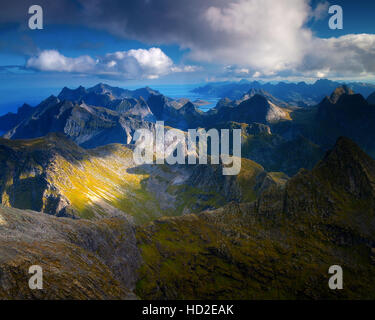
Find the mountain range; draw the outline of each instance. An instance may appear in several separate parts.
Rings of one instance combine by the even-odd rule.
[[[375,277],[374,222],[375,162],[347,138],[341,138],[312,171],[304,170],[288,181],[285,186],[276,186],[265,191],[255,202],[239,204],[231,203],[219,209],[175,218],[166,218],[139,230],[144,261],[140,271],[140,279],[136,291],[139,296],[155,299],[190,299],[198,297],[205,299],[355,299],[360,298],[373,299],[375,294],[372,284]],[[328,270],[331,265],[340,265],[345,271],[345,290],[330,290],[327,285]]]
[[[287,181],[271,184],[255,198],[242,202],[230,202],[222,207],[175,217],[155,218],[150,222],[135,225],[131,218],[123,213],[104,218],[74,219],[53,216],[28,210],[20,210],[1,205],[0,210],[0,232],[1,270],[0,297],[7,299],[190,299],[354,299],[362,298],[373,299],[375,294],[372,284],[375,277],[375,219],[375,161],[364,153],[355,143],[346,138],[340,138],[335,145],[311,171],[303,170]],[[45,291],[31,291],[27,285],[27,266],[31,264],[42,264],[46,275],[44,285]],[[345,271],[345,290],[330,290],[327,285],[329,265],[341,265]],[[69,286],[72,280],[80,285]]]
[[[320,79],[310,85],[304,82],[294,83],[278,82],[280,83],[263,83],[256,81],[241,80],[240,82],[225,82],[213,83],[191,90],[195,93],[222,98],[228,97],[233,100],[239,99],[247,92],[252,89],[264,90],[279,99],[286,102],[290,105],[304,107],[312,106],[317,104],[327,95],[328,95],[338,87],[343,85],[343,83],[326,79]],[[361,94],[366,97],[367,97],[375,91],[375,85],[370,83],[349,82],[346,85],[356,92]]]
[[[375,120],[375,107],[372,94],[366,99],[349,85],[339,85],[311,107],[297,106],[260,88],[250,88],[235,98],[225,97],[213,109],[204,113],[189,99],[171,99],[150,88],[128,90],[99,84],[91,88],[63,89],[57,97],[51,96],[35,107],[24,105],[16,113],[0,117],[0,131],[6,131],[0,143],[0,298],[7,299],[354,299],[375,298],[375,291],[372,285],[375,275],[375,132],[372,125]],[[164,121],[166,125],[184,131],[189,128],[240,129],[242,142],[241,172],[235,176],[222,176],[222,165],[207,164],[187,165],[136,165],[133,159],[134,142],[131,137],[139,127],[154,130],[156,121]],[[31,291],[27,285],[27,268],[28,264],[42,264],[45,274],[45,291]],[[345,271],[345,290],[331,291],[327,286],[329,266],[339,264]]]
[[[242,155],[261,164],[268,172],[281,171],[291,176],[297,173],[301,167],[311,169],[328,149],[333,146],[338,137],[346,136],[352,139],[371,155],[375,155],[374,132],[372,125],[374,118],[374,111],[370,96],[367,102],[362,95],[356,93],[348,86],[339,86],[315,106],[304,108],[292,106],[261,89],[251,89],[235,101],[225,97],[212,109],[207,112],[203,112],[187,99],[171,99],[149,88],[145,88],[131,91],[99,84],[91,88],[63,89],[57,97],[51,96],[35,107],[23,106],[17,114],[8,114],[0,118],[0,131],[7,131],[3,136],[8,139],[26,139],[42,137],[52,132],[61,132],[83,148],[94,148],[112,143],[130,145],[134,143],[132,139],[135,131],[140,128],[154,130],[156,121],[164,121],[166,126],[184,130],[191,128],[217,129],[235,127],[242,128]],[[12,119],[13,128],[9,129],[10,123],[5,121]]]

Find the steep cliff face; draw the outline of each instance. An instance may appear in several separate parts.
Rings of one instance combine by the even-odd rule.
[[[140,270],[140,277],[136,291],[141,298],[168,299],[263,299],[323,299],[354,298],[375,299],[375,270],[373,254],[375,245],[375,198],[374,194],[375,162],[348,139],[340,138],[333,149],[312,171],[304,170],[287,182],[285,187],[271,186],[254,202],[238,204],[233,203],[216,210],[179,217],[156,220],[147,226],[138,228],[137,235],[144,262]],[[344,271],[344,290],[330,290],[328,286],[328,268],[333,265],[341,265]]]
[[[136,279],[136,271],[141,261],[135,238],[134,229],[127,219],[123,217],[102,220],[96,223],[85,220],[75,220],[64,218],[58,218],[41,213],[21,210],[0,206],[0,299],[133,299],[137,298],[133,292]],[[43,270],[43,290],[31,290],[28,284],[31,276],[28,272],[31,265],[40,265]]]

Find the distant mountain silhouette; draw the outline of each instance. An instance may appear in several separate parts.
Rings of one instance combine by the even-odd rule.
[[[233,100],[239,99],[251,89],[263,90],[274,96],[274,97],[294,106],[301,106],[303,107],[316,105],[318,103],[327,95],[328,95],[338,87],[342,85],[342,83],[325,79],[320,79],[311,85],[304,82],[294,83],[290,83],[280,82],[276,84],[270,83],[262,83],[255,81],[251,82],[247,81],[234,82],[214,83],[193,89],[192,91],[196,93],[223,98],[227,97]],[[354,82],[352,83],[347,83],[347,86],[356,92],[361,94],[366,97],[375,91],[375,84],[359,83]]]
[[[35,110],[36,109],[27,104],[23,104],[18,110],[17,113],[14,113],[10,112],[5,115],[0,117],[0,131],[7,131],[11,129],[17,125],[32,114]]]

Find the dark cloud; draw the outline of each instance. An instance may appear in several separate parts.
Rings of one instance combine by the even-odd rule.
[[[71,0],[57,0],[53,1],[49,0],[40,0],[36,1],[28,0],[15,0],[13,1],[5,1],[8,3],[0,11],[0,24],[13,23],[18,23],[22,28],[27,28],[30,15],[28,11],[31,6],[37,4],[43,8],[44,16],[44,22],[48,24],[57,23],[61,24],[68,23],[72,23],[79,24],[79,18],[82,13],[82,7],[79,2]]]
[[[188,0],[136,0],[132,1],[112,0],[39,0],[37,4],[43,8],[45,24],[51,23],[81,25],[103,29],[120,36],[134,38],[153,43],[163,42],[174,42],[179,43],[183,41],[191,44],[202,37],[209,41],[213,41],[204,33],[207,26],[198,23],[203,12],[212,5],[223,6],[228,2],[224,0]],[[31,0],[18,0],[7,3],[6,10],[0,10],[0,24],[14,22],[26,27],[28,23],[28,8],[37,3]]]
[[[153,0],[123,1],[119,0],[102,0],[88,1],[80,0],[82,7],[83,20],[90,26],[106,30],[116,35],[123,37],[136,39],[151,44],[166,44],[173,43],[181,45],[183,47],[190,48],[197,45],[214,46],[221,42],[219,34],[213,35],[212,31],[204,17],[204,13],[213,5],[223,7],[229,2],[225,0]]]

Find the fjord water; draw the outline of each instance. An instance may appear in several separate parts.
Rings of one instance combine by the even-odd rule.
[[[193,102],[198,99],[203,100],[209,102],[209,104],[198,107],[203,111],[207,111],[212,108],[215,107],[220,98],[212,97],[202,94],[192,92],[190,91],[202,85],[198,84],[174,84],[172,85],[150,85],[151,88],[158,91],[162,94],[173,99],[186,98]],[[135,89],[134,87],[129,89]]]

